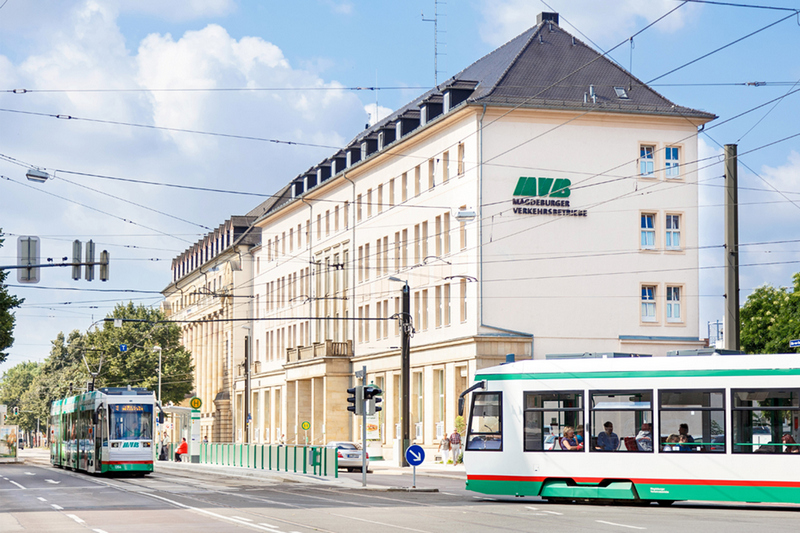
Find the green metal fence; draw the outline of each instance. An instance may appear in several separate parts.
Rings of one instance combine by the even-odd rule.
[[[320,446],[305,446],[231,443],[201,443],[200,456],[200,464],[207,464],[239,467],[253,469],[309,474],[321,476],[338,477],[338,460],[337,449]]]

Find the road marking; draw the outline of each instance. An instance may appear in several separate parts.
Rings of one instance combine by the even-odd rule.
[[[46,499],[42,497],[38,497],[37,499],[43,502],[44,502],[48,501]]]
[[[46,479],[45,481],[52,484],[59,484],[60,482],[61,481],[57,481],[50,479]]]
[[[23,490],[27,490],[25,489],[27,488],[18,483],[12,480],[9,480],[9,482],[15,485],[21,489]]]
[[[67,516],[75,521],[75,522],[80,523],[84,523],[86,522],[77,516],[72,514],[68,514],[65,516]]]
[[[96,533],[107,533],[106,531],[99,529],[93,529],[92,531]]]
[[[203,509],[191,506],[160,496],[153,494],[147,494],[147,496],[167,502],[178,507],[215,517],[216,518],[232,522],[242,525],[266,531],[275,532],[275,528],[268,528],[230,516],[226,516]]]
[[[643,527],[635,526],[616,523],[605,521],[600,520],[596,520],[596,522],[608,525],[619,527],[634,529],[640,530],[644,530],[647,528]]]
[[[279,526],[277,526],[265,523],[261,523],[258,525],[264,526],[268,528],[279,529]]]
[[[63,507],[60,506],[56,504],[51,504],[52,507],[57,510],[63,510]]]
[[[336,516],[352,520],[356,520],[366,522],[373,524],[380,525],[393,528],[406,530],[410,531],[414,531],[420,533],[430,533],[424,530],[421,530],[400,526],[393,524],[384,523],[376,521],[359,518],[351,516],[334,514],[335,513],[329,513],[333,516]]]
[[[34,476],[37,474],[30,472],[25,472],[25,475]]]
[[[558,515],[560,516],[564,514],[562,513],[561,513],[553,511],[549,511],[543,510],[542,513],[545,513],[554,515]]]
[[[231,517],[240,520],[249,522],[253,522],[254,520],[242,517],[237,516],[233,516]]]
[[[538,511],[538,508],[533,507],[529,506],[526,506],[527,509],[534,511]]]

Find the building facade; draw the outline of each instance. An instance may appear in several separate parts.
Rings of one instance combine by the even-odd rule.
[[[260,242],[250,249],[252,276],[239,286],[252,289],[252,373],[231,381],[234,427],[246,427],[245,398],[248,392],[250,423],[241,438],[254,442],[321,443],[358,436],[359,423],[346,410],[346,389],[354,384],[353,371],[366,367],[369,380],[385,390],[383,411],[370,422],[375,455],[395,457],[400,418],[400,300],[403,283],[410,285],[412,322],[410,400],[413,441],[431,447],[455,426],[458,395],[469,386],[477,370],[506,361],[507,353],[524,359],[588,352],[619,352],[660,356],[670,350],[702,347],[698,329],[697,128],[715,116],[675,105],[559,27],[557,14],[541,14],[537,25],[360,134],[345,148],[293,179],[251,225]]]

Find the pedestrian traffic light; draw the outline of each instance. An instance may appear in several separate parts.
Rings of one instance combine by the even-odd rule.
[[[364,395],[364,387],[359,385],[355,387],[347,389],[348,394],[350,395],[347,400],[351,405],[348,405],[347,410],[358,416],[363,415]]]
[[[364,399],[367,400],[367,414],[372,415],[382,410],[382,406],[376,405],[382,402],[382,398],[380,398],[382,391],[380,388],[372,384],[364,387]]]
[[[15,416],[19,415],[19,407],[13,407],[12,412],[13,415]]]

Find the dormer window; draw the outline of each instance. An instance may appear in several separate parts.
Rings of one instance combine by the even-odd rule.
[[[615,90],[616,96],[620,99],[629,99],[629,97],[625,88],[623,87],[614,87],[614,92]]]

